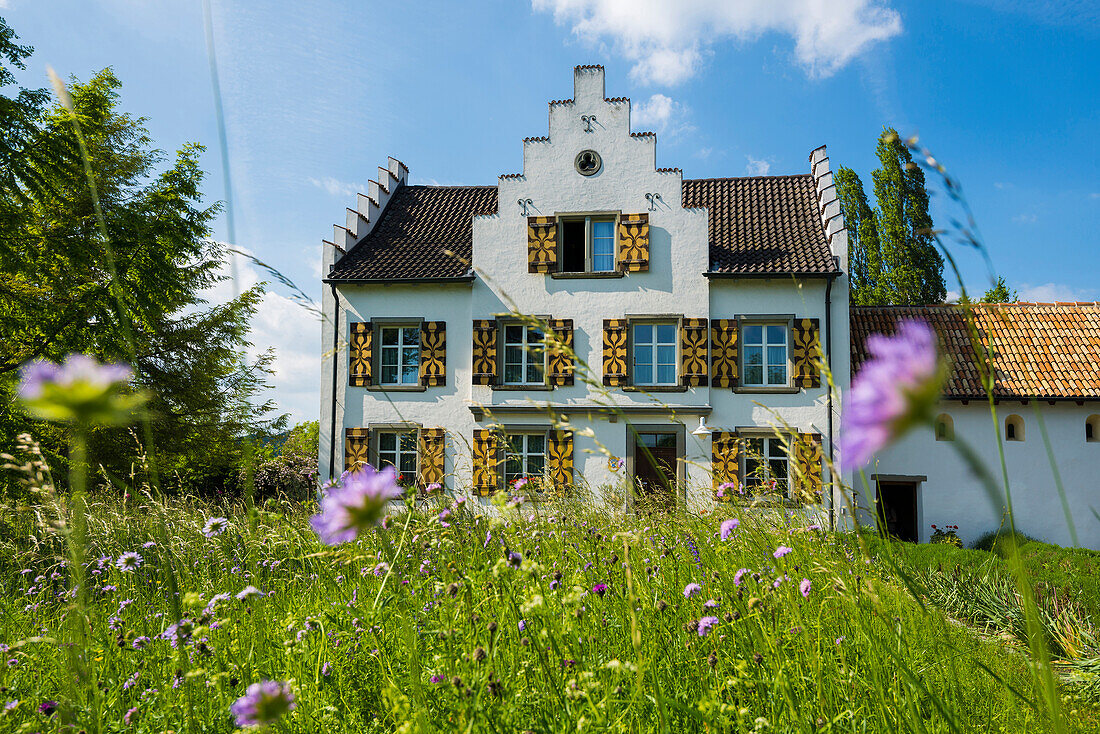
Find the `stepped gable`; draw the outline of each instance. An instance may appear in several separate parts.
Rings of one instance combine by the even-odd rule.
[[[997,398],[1078,399],[1100,399],[1100,303],[1084,302],[1036,303],[1020,302],[1005,304],[975,304],[971,309],[978,342],[991,352],[995,378],[993,393]],[[938,335],[942,353],[951,361],[951,370],[943,391],[944,398],[982,399],[986,397],[979,378],[979,364],[972,345],[966,308],[956,305],[932,305],[928,306],[852,306],[851,311],[851,361],[853,377],[867,356],[866,339],[872,333],[893,334],[898,320],[915,319],[929,323]]]

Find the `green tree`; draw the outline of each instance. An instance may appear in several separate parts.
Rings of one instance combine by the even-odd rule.
[[[879,139],[876,151],[882,167],[872,172],[877,209],[878,236],[881,246],[886,303],[917,304],[942,303],[946,297],[946,288],[943,276],[943,260],[935,245],[924,174],[920,167],[913,162],[909,150],[893,128],[885,128]]]
[[[860,178],[853,170],[842,166],[833,174],[837,194],[848,235],[849,278],[851,303],[858,305],[879,305],[886,302],[883,275],[881,246],[879,241],[876,216],[870,207]]]
[[[1019,300],[1017,291],[1008,287],[1003,277],[998,277],[994,286],[988,289],[980,301],[984,303],[1007,303]]]
[[[249,323],[263,295],[258,285],[225,304],[210,305],[201,293],[224,278],[219,269],[226,252],[208,237],[219,206],[202,207],[200,145],[187,144],[162,168],[168,156],[153,147],[143,119],[119,111],[118,80],[110,69],[71,87],[73,105],[83,131],[110,242],[101,239],[82,159],[57,155],[35,162],[32,176],[9,176],[0,184],[15,186],[19,195],[8,201],[0,225],[0,238],[13,256],[0,258],[0,394],[0,436],[5,443],[29,429],[58,452],[63,440],[12,408],[11,399],[20,366],[36,358],[59,360],[70,352],[85,352],[105,361],[131,362],[138,384],[155,395],[149,406],[154,432],[153,450],[162,474],[174,476],[184,487],[209,488],[234,482],[244,440],[249,434],[281,427],[270,418],[272,403],[256,401],[270,370],[270,352],[249,364],[241,356],[248,347]],[[38,112],[24,145],[41,151],[78,149],[68,110],[55,106]],[[135,447],[133,437],[116,429],[94,434],[91,453],[109,474],[127,475]],[[107,244],[115,254],[122,313],[110,288]]]

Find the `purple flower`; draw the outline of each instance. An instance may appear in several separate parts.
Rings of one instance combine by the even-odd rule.
[[[235,716],[237,726],[264,726],[272,723],[284,714],[296,708],[293,694],[286,682],[264,681],[249,686],[245,694],[230,706],[230,713]]]
[[[710,609],[719,607],[719,602],[713,599],[709,599],[704,603],[704,607]]]
[[[9,700],[4,706],[3,711],[9,711],[13,710],[19,705],[19,700]]]
[[[150,640],[150,638],[146,636],[139,636],[132,641],[132,647],[137,650],[141,650],[147,645]]]
[[[35,416],[48,420],[70,421],[77,420],[107,424],[120,423],[145,400],[141,394],[124,395],[120,392],[134,376],[129,366],[118,364],[100,364],[92,357],[81,354],[70,354],[62,365],[44,361],[37,361],[23,366],[17,396]]]
[[[339,483],[327,491],[321,499],[321,511],[308,520],[314,531],[321,537],[321,542],[327,545],[337,545],[355,540],[356,536],[376,524],[382,517],[387,502],[401,498],[402,492],[392,465],[378,472],[368,464],[356,471],[342,476]]]
[[[735,585],[739,586],[740,585],[744,575],[749,572],[749,569],[744,568],[740,568],[735,574],[733,580]]]
[[[735,518],[731,518],[722,522],[720,528],[721,540],[726,541],[731,534],[738,528],[740,524],[739,520]]]
[[[39,705],[39,712],[46,717],[50,716],[57,710],[58,706],[57,701],[48,700]]]
[[[205,523],[202,532],[208,538],[212,538],[225,532],[229,527],[229,522],[227,518],[223,517],[211,517]]]
[[[794,549],[781,545],[780,545],[773,554],[773,557],[777,559],[781,558],[790,553]]]
[[[441,483],[436,482],[432,482],[427,485],[425,489],[427,493],[431,494],[441,490],[442,488]]]
[[[522,632],[523,631],[525,630],[526,626],[525,620],[521,619],[518,624],[518,631]]]
[[[732,482],[726,482],[719,485],[716,493],[717,499],[723,499],[727,497],[729,493],[736,490],[736,484]]]
[[[254,598],[259,598],[264,595],[262,591],[251,585],[249,585],[236,594],[236,598],[241,601],[248,601]]]
[[[592,588],[592,592],[597,594],[598,596],[603,597],[608,589],[607,585],[602,583],[596,583]]]
[[[803,578],[800,584],[799,588],[801,593],[804,598],[808,598],[811,590],[812,585],[810,579]]]
[[[138,707],[131,707],[126,713],[123,718],[125,724],[130,726],[133,722],[133,718],[138,711]]]
[[[509,552],[507,555],[507,560],[508,564],[514,568],[518,568],[522,563],[522,555],[517,552]]]
[[[445,679],[442,675],[437,674],[430,677],[430,682],[434,684],[438,684],[443,683]]]
[[[115,565],[123,572],[131,572],[136,570],[141,566],[143,559],[141,555],[133,551],[122,553]]]
[[[327,661],[323,664],[321,671],[321,675],[328,677],[331,672],[331,663]]]
[[[451,516],[451,512],[449,508],[445,508],[439,513],[438,517],[441,527],[450,527],[450,523],[446,522],[449,517]]]
[[[898,322],[895,337],[873,334],[866,338],[866,349],[870,356],[854,379],[843,407],[839,439],[841,472],[865,466],[874,454],[907,429],[913,423],[924,418],[938,398],[941,374],[938,365],[935,334],[928,325],[919,321],[906,320]]]
[[[684,598],[691,598],[700,594],[703,588],[698,584],[693,582],[686,585],[683,592]]]
[[[705,637],[715,625],[717,625],[719,621],[717,617],[709,616],[705,616],[698,621],[697,630],[700,637]]]

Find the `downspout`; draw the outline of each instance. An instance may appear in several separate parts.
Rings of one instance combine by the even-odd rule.
[[[335,283],[329,283],[334,300],[334,310],[333,327],[334,331],[333,342],[332,369],[332,387],[330,435],[329,481],[334,480],[334,471],[336,436],[336,418],[339,348],[339,298]]]
[[[833,385],[827,385],[827,428],[829,447],[829,461],[827,465],[829,472],[829,486],[830,490],[829,503],[829,515],[830,531],[834,531],[836,523],[834,502],[835,496],[833,465],[835,455],[833,437],[834,432],[833,409],[833,386],[836,380],[833,380]],[[832,375],[831,352],[831,323],[832,319],[831,304],[831,289],[836,276],[827,278],[825,293],[825,359],[829,374]]]

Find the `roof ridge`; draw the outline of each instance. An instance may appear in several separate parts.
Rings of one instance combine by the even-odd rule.
[[[692,179],[684,179],[684,183],[692,182],[731,181],[740,181],[762,179],[806,178],[812,178],[812,175],[808,173],[794,173],[792,174],[784,174],[745,176],[716,177]]]

